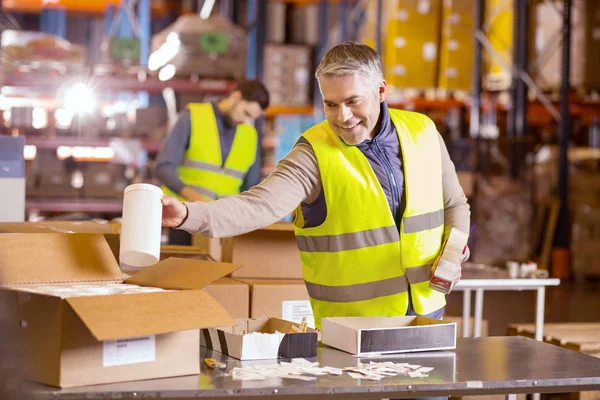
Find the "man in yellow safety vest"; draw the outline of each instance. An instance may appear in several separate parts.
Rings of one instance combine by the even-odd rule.
[[[246,80],[238,83],[235,88],[228,96],[217,103],[189,103],[181,113],[176,123],[166,138],[157,157],[155,169],[155,175],[161,183],[165,193],[184,201],[212,201],[224,196],[237,194],[259,183],[261,178],[260,147],[256,130],[251,124],[256,119],[263,114],[269,103],[269,95],[266,89],[260,82]],[[180,244],[189,244],[189,234],[179,230],[179,238],[170,242]]]
[[[446,147],[433,122],[423,114],[391,109],[386,105],[387,89],[379,57],[373,48],[349,41],[334,47],[325,55],[316,72],[323,99],[326,120],[305,131],[291,152],[279,162],[274,172],[261,183],[247,192],[210,203],[183,203],[167,195],[163,199],[163,225],[215,237],[234,236],[269,225],[296,209],[295,232],[303,266],[303,274],[318,328],[323,317],[344,316],[380,316],[423,315],[441,319],[446,304],[445,295],[430,288],[431,266],[441,249],[444,238],[453,227],[469,233],[470,209]],[[460,265],[455,265],[455,280],[460,279]]]

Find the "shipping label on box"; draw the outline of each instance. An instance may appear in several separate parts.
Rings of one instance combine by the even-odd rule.
[[[124,365],[155,361],[156,357],[156,335],[149,336],[123,339],[109,340],[103,342],[103,366],[107,367],[120,365]]]
[[[313,313],[311,305],[309,300],[283,300],[282,303],[282,308],[281,319],[288,320],[297,323],[301,322],[303,318],[307,319],[308,326],[315,329],[315,322]]]
[[[328,345],[355,355],[386,354],[424,351],[456,349],[456,324],[419,316],[405,316],[403,317],[350,317],[322,318],[322,342]]]
[[[291,322],[276,318],[259,318],[257,319],[237,319],[237,325],[230,327],[202,329],[201,345],[231,357],[242,360],[274,359],[281,358],[308,358],[317,356],[317,331],[309,327],[306,332],[294,332],[295,329],[299,329],[301,325]]]

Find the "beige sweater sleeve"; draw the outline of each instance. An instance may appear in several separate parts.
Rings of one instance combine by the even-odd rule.
[[[470,208],[463,190],[459,182],[455,167],[451,160],[446,146],[441,136],[438,133],[442,157],[442,177],[444,204],[445,233],[449,234],[450,229],[454,227],[466,233],[470,232]]]
[[[239,195],[224,198],[211,202],[203,202],[185,203],[188,208],[188,218],[180,228],[194,234],[200,234],[216,238],[236,236],[267,226],[280,220],[291,213],[301,202],[311,203],[317,199],[321,189],[321,184],[319,171],[315,155],[310,145],[301,143],[296,146],[277,165],[274,171],[262,182]]]
[[[215,238],[235,236],[267,226],[283,218],[293,211],[301,202],[312,203],[317,199],[322,187],[318,165],[313,151],[309,144],[300,143],[283,159],[279,162],[274,171],[260,184],[241,194],[206,203],[202,202],[185,203],[188,208],[188,218],[180,228],[194,234],[200,234]],[[460,184],[453,164],[443,141],[440,135],[440,145],[442,153],[443,187],[445,214],[445,230],[448,231],[453,226],[465,231],[469,232],[470,216],[469,206]]]

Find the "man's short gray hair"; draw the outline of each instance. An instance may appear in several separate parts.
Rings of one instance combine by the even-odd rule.
[[[335,46],[327,52],[321,61],[316,71],[315,75],[318,81],[322,76],[329,77],[336,77],[350,75],[358,72],[364,75],[368,80],[370,85],[377,86],[384,80],[381,62],[378,53],[370,47],[356,42],[349,41]]]

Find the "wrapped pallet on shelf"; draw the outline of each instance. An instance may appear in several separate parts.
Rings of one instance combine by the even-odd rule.
[[[272,105],[301,106],[310,105],[312,100],[311,95],[313,59],[312,55],[313,51],[311,47],[299,45],[277,45],[269,44],[265,46],[265,54],[264,83],[269,91]]]
[[[448,90],[470,90],[471,86],[471,78],[473,62],[473,48],[474,44],[473,35],[474,26],[472,1],[468,0],[449,0],[444,2],[442,16],[442,29],[440,49],[440,62],[438,82],[439,87]]]
[[[224,17],[216,13],[205,19],[195,14],[186,14],[181,16],[170,26],[152,37],[151,54],[148,62],[150,71],[158,71],[159,77],[165,79],[169,76],[179,75],[177,76],[195,75],[205,78],[240,78],[244,76],[246,60],[247,36],[243,28],[234,24]],[[164,76],[160,72],[164,70]]]
[[[17,71],[21,72],[44,71],[54,71],[62,73],[83,71],[86,58],[86,51],[85,47],[73,44],[57,36],[41,32],[8,30],[4,30],[1,35],[0,46],[2,50],[0,71],[4,72]]]
[[[600,1],[575,0],[572,5],[571,18],[571,66],[570,83],[573,88],[586,90],[595,89],[600,89],[600,77],[597,73],[597,66],[600,61]],[[542,2],[536,5],[534,16],[535,44],[532,48],[531,56],[539,61],[534,63],[533,75],[536,82],[541,88],[547,91],[558,92],[561,83],[562,69],[562,51],[561,34],[563,1],[558,1],[551,3]]]
[[[484,52],[484,75],[483,84],[485,88],[489,90],[500,91],[506,90],[510,87],[512,80],[512,72],[505,66],[512,65],[513,23],[513,19],[514,9],[513,0],[486,0],[485,5],[485,10],[484,31],[486,36],[494,50],[493,54],[488,51]],[[504,62],[498,60],[499,56]]]
[[[377,50],[377,39],[378,29],[381,29],[382,47],[382,59],[385,77],[388,82],[388,97],[392,102],[403,100],[405,90],[419,90],[434,89],[437,85],[442,7],[442,0],[417,0],[401,1],[395,0],[382,2],[382,20],[379,26],[377,20],[378,2],[370,2],[367,6],[366,21],[359,35],[362,42]]]

